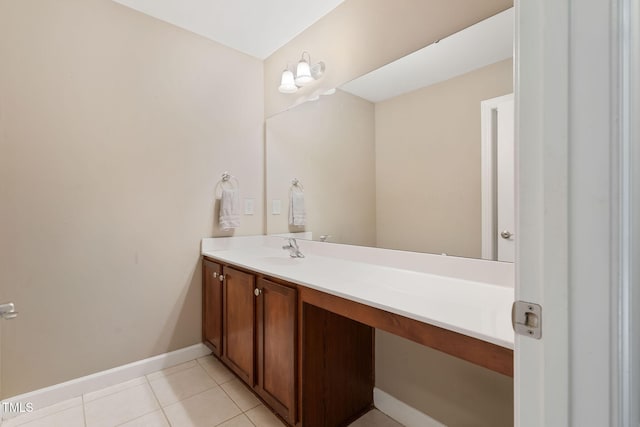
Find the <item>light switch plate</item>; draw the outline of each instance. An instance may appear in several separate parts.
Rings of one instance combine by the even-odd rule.
[[[252,215],[254,214],[254,210],[255,200],[253,199],[247,198],[249,199],[244,199],[244,214],[247,215]]]
[[[281,213],[281,200],[277,199],[273,199],[275,200],[272,200],[272,215],[280,215]]]

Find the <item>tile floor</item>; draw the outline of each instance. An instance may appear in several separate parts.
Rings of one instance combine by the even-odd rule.
[[[166,369],[78,397],[1,422],[1,427],[208,427],[284,427],[283,423],[266,408],[245,385],[214,357],[208,356]],[[401,425],[375,409],[355,422],[349,427],[401,427]]]

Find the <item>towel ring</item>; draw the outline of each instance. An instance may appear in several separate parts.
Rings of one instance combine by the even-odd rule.
[[[295,188],[299,188],[300,190],[304,191],[304,188],[301,182],[296,178],[294,178],[291,183],[292,185],[291,189]]]
[[[238,190],[240,186],[239,181],[234,175],[232,175],[226,170],[222,175],[220,181],[216,184],[215,195],[216,193],[216,198],[220,198],[222,194],[222,190],[225,189],[225,184],[228,184],[230,187],[226,189],[233,189]],[[218,189],[221,189],[219,194]]]

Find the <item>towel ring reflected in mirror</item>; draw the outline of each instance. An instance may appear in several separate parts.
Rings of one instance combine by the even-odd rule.
[[[294,178],[291,182],[290,192],[297,188],[298,189],[302,191],[304,191],[304,187],[300,181],[296,178]]]
[[[215,191],[215,196],[217,199],[221,198],[222,192],[223,189],[234,190],[239,190],[239,186],[240,187],[238,178],[231,174],[226,170],[221,176],[221,180],[216,184]]]

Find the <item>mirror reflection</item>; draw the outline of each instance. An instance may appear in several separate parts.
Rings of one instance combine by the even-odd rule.
[[[497,193],[501,181],[510,180],[513,192],[513,173],[500,176],[497,135],[509,133],[509,124],[501,124],[509,113],[512,126],[513,112],[503,113],[498,123],[499,106],[513,91],[513,9],[501,13],[342,86],[331,95],[324,96],[268,118],[266,124],[266,169],[267,234],[307,233],[299,236],[331,242],[478,258],[508,260],[497,253],[514,240],[511,225],[501,225],[499,206],[511,203]],[[506,158],[513,170],[513,154],[507,153]],[[510,237],[499,240],[502,231],[510,231]],[[483,150],[482,134],[488,139]]]

